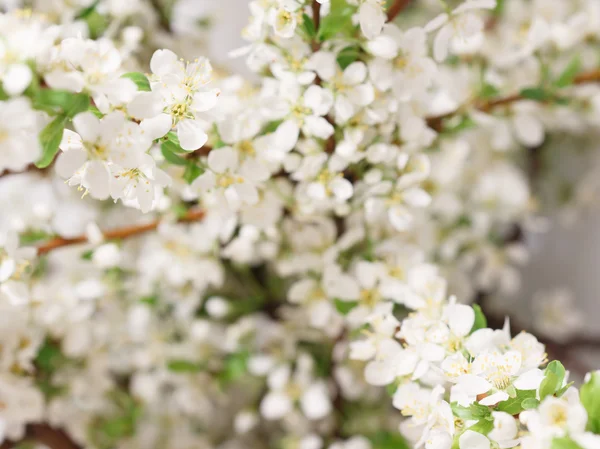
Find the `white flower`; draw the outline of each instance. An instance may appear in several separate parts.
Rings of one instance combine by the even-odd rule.
[[[41,146],[38,138],[38,134],[41,130],[41,123],[38,113],[32,109],[29,101],[25,98],[16,98],[6,101],[0,101],[0,145],[3,149],[0,152],[0,173],[7,169],[15,171],[22,171],[30,164],[38,160],[41,155]]]
[[[192,62],[185,63],[177,58],[176,54],[169,50],[157,50],[153,55],[150,65],[153,74],[151,80],[153,91],[160,94],[163,108],[163,113],[152,118],[147,118],[142,121],[142,127],[148,132],[152,139],[160,138],[175,127],[182,149],[189,151],[193,151],[202,147],[206,142],[208,137],[205,131],[205,113],[215,107],[220,91],[216,89],[209,89],[205,87],[212,79],[212,68],[207,59],[197,59]]]
[[[472,12],[475,9],[493,9],[496,5],[496,0],[468,0],[457,7],[449,14],[445,13],[438,16],[429,22],[425,27],[425,32],[431,32],[439,29],[434,41],[434,56],[437,61],[442,61],[446,59],[452,40],[466,41],[478,35],[482,30],[484,25],[482,20]]]
[[[146,151],[150,145],[138,124],[128,121],[121,112],[112,112],[100,120],[92,112],[85,112],[77,115],[72,121],[76,132],[65,130],[60,146],[62,152],[57,159],[56,168],[59,175],[68,180],[69,185],[79,185],[97,199],[106,199],[111,193],[111,184],[112,180],[111,169],[112,165],[118,165],[117,172],[121,172],[126,169],[136,169],[141,166]]]
[[[344,123],[357,113],[360,108],[367,106],[374,100],[374,91],[373,87],[367,80],[367,66],[362,62],[353,62],[342,72],[338,71],[336,58],[333,53],[325,52],[320,52],[313,55],[310,62],[321,79],[325,81],[324,86],[333,92],[335,98],[334,107],[336,119],[339,123]]]
[[[379,0],[362,0],[359,8],[358,17],[361,29],[362,32],[367,39],[372,39],[379,35],[387,19],[384,8],[385,3]]]
[[[491,444],[488,438],[484,435],[480,433],[472,431],[467,429],[459,438],[459,449],[490,449]]]
[[[269,172],[261,165],[252,160],[245,161],[240,164],[238,152],[229,146],[211,151],[208,156],[208,169],[192,183],[192,187],[202,193],[211,192],[222,195],[232,209],[236,209],[245,204],[256,204],[259,199],[257,187],[269,177]]]

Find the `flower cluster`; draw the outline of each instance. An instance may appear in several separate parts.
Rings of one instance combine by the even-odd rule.
[[[180,59],[203,34],[201,1],[38,1],[27,11],[8,1],[0,18],[0,174],[0,308],[0,441],[22,442],[58,428],[71,446],[105,449],[140,447],[160,448],[403,449],[595,449],[600,446],[600,373],[590,374],[579,391],[569,381],[569,373],[531,333],[489,328],[478,297],[501,307],[503,295],[519,291],[519,268],[529,257],[523,234],[539,225],[546,207],[576,208],[596,195],[600,158],[593,156],[600,113],[600,74],[595,59],[600,33],[600,8],[595,0],[484,0],[411,2],[403,0],[259,0],[249,2],[250,21],[242,34],[249,43],[231,56],[244,57],[255,81],[214,70],[207,58]],[[566,340],[576,331],[580,318],[559,313],[571,304],[568,292],[536,296],[535,327],[547,337]],[[571,147],[582,148],[576,158],[563,154]],[[566,168],[565,159],[583,161]]]

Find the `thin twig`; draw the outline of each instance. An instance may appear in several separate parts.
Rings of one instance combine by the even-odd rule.
[[[411,2],[413,0],[395,0],[394,4],[388,9],[387,17],[387,21],[390,22],[394,20]]]
[[[518,101],[526,99],[520,94],[513,94],[508,96],[495,99],[479,103],[474,105],[474,109],[484,112],[488,112],[498,107],[507,106]],[[600,81],[600,69],[583,73],[575,77],[573,84],[576,85],[581,85]],[[455,111],[437,116],[429,117],[426,119],[429,127],[437,131],[441,131],[444,120],[454,116],[457,112]]]
[[[313,0],[312,7],[313,22],[315,29],[315,36],[313,41],[311,45],[313,52],[319,51],[320,47],[320,43],[318,40],[318,33],[320,26],[320,22],[321,4],[317,0]]]
[[[164,8],[161,4],[160,0],[150,0],[150,4],[157,14],[158,16],[158,22],[161,28],[168,33],[172,33],[171,27],[168,16]]]
[[[146,224],[129,226],[104,232],[104,238],[108,240],[121,239],[137,236],[156,230],[162,220],[157,220]],[[38,254],[45,254],[55,249],[59,248],[88,242],[87,236],[83,235],[68,239],[58,237],[47,241],[38,247]],[[177,222],[186,223],[201,221],[205,215],[204,211],[200,210],[189,211]]]

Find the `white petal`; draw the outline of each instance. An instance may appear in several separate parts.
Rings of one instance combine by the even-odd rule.
[[[87,111],[76,115],[73,120],[73,124],[76,132],[80,135],[83,141],[88,142],[96,142],[100,136],[100,120],[91,112]]]
[[[466,430],[459,438],[459,445],[460,449],[490,449],[490,442],[488,438],[480,433],[469,430]]]
[[[30,84],[33,76],[30,67],[24,64],[12,64],[6,72],[2,81],[4,90],[10,95],[17,95],[22,93]]]
[[[373,87],[370,83],[366,83],[355,87],[350,91],[349,96],[350,100],[356,105],[364,107],[370,104],[374,101],[375,97],[375,92]]]
[[[202,147],[207,142],[208,138],[201,125],[198,121],[189,119],[181,121],[177,125],[177,134],[180,142],[181,148],[187,151],[194,151]]]
[[[238,154],[235,150],[230,147],[226,147],[218,149],[209,152],[208,159],[208,164],[211,170],[217,173],[223,173],[229,170],[233,170],[237,168],[238,162]]]
[[[498,392],[486,397],[479,401],[480,405],[492,406],[508,399],[509,395],[506,393],[502,391],[498,391]]]
[[[448,323],[450,328],[455,335],[461,337],[468,335],[472,328],[475,320],[475,314],[472,307],[461,304],[454,304],[447,307],[446,311],[448,319]]]
[[[300,130],[296,122],[291,120],[287,120],[280,124],[275,133],[275,144],[277,147],[277,149],[282,151],[287,152],[291,151],[296,145],[298,140]]]
[[[451,25],[445,25],[437,34],[434,41],[434,57],[436,61],[440,62],[446,59],[448,55],[448,51],[450,43],[451,38],[453,33]]]
[[[110,178],[110,172],[104,163],[100,161],[90,161],[87,165],[82,180],[82,185],[89,190],[92,197],[102,200],[108,198],[110,193],[110,188],[109,184]]]
[[[327,390],[324,384],[318,383],[312,385],[305,391],[300,400],[300,405],[305,416],[309,419],[315,420],[323,418],[331,412],[332,406],[327,394]]]
[[[137,93],[132,101],[127,106],[127,110],[128,114],[137,119],[150,119],[162,113],[164,106],[162,96],[156,92],[146,92],[142,91]]]
[[[365,368],[364,374],[366,382],[375,386],[384,386],[393,382],[396,377],[396,371],[394,365],[388,361],[381,361],[375,360],[368,363]]]
[[[520,375],[513,383],[515,387],[520,390],[537,390],[539,387],[544,377],[544,374],[542,370],[536,368],[526,372]]]
[[[161,50],[156,50],[151,59],[150,66],[153,73],[160,76],[165,75],[172,72],[175,68],[177,64],[178,60],[177,55],[170,50],[163,49]]]
[[[359,18],[361,30],[367,39],[372,39],[378,36],[381,32],[386,20],[386,16],[381,6],[376,5],[370,2],[364,2],[359,9]]]
[[[447,22],[449,18],[448,14],[444,13],[437,16],[425,25],[424,30],[424,31],[428,33],[434,31],[442,26]]]
[[[74,149],[61,153],[58,157],[56,163],[56,171],[62,178],[67,179],[74,175],[76,171],[80,169],[87,160],[87,153],[83,150],[78,149]]]
[[[534,115],[521,113],[516,115],[513,120],[513,124],[516,136],[522,144],[528,147],[536,147],[543,143],[544,139],[544,128],[542,124]]]
[[[209,91],[196,93],[193,98],[192,108],[200,112],[204,112],[214,108],[217,102],[220,93],[219,89],[214,89]]]
[[[172,128],[172,117],[168,114],[161,114],[152,118],[145,119],[141,121],[140,126],[144,133],[147,138],[151,140],[155,140],[165,136]]]
[[[459,383],[462,390],[471,395],[477,395],[482,394],[487,392],[491,389],[492,385],[485,379],[481,377],[474,375],[470,374],[466,374],[459,377]]]
[[[337,178],[330,183],[329,186],[332,190],[337,199],[341,201],[345,201],[352,197],[353,193],[353,186],[351,182],[344,178]]]
[[[276,420],[285,416],[292,408],[292,403],[289,397],[288,397],[282,393],[276,392],[270,392],[262,399],[260,406],[260,411],[263,417],[268,420]]]
[[[367,75],[367,69],[366,65],[362,62],[353,62],[344,70],[343,75],[343,80],[344,84],[349,86],[353,86],[357,85],[361,83],[366,79]]]

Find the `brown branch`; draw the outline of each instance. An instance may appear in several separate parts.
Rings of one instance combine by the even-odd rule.
[[[31,442],[40,443],[52,449],[81,449],[81,447],[70,438],[67,433],[60,429],[54,428],[47,424],[37,423],[39,424],[27,424],[25,435],[20,441],[14,441],[6,440],[0,447],[0,449],[12,449],[25,442]]]
[[[391,7],[388,9],[387,16],[387,21],[390,22],[394,20],[411,2],[413,0],[395,0]]]
[[[170,34],[172,32],[167,11],[166,12],[165,8],[160,0],[150,0],[150,5],[155,11],[158,17],[158,23],[160,27],[166,32]]]
[[[488,112],[498,107],[507,106],[518,101],[526,99],[520,94],[512,94],[512,95],[495,99],[474,104],[474,108],[482,112]],[[583,73],[575,77],[573,84],[576,85],[581,85],[600,81],[600,69]],[[425,118],[429,127],[439,132],[442,130],[444,120],[454,116],[457,112],[451,112],[449,113]]]
[[[320,25],[320,20],[321,4],[317,0],[313,0],[312,7],[313,22],[315,29],[315,37],[311,45],[312,51],[315,52],[319,51],[320,47],[320,43],[317,38]]]
[[[160,223],[160,219],[147,224],[135,225],[116,229],[104,232],[104,238],[108,240],[121,239],[137,236],[156,230]],[[83,235],[68,239],[58,237],[47,241],[38,247],[38,255],[45,254],[55,249],[59,248],[88,242],[87,236]],[[205,214],[203,210],[196,210],[194,211],[189,211],[177,222],[184,223],[188,223],[200,221],[204,218]]]

